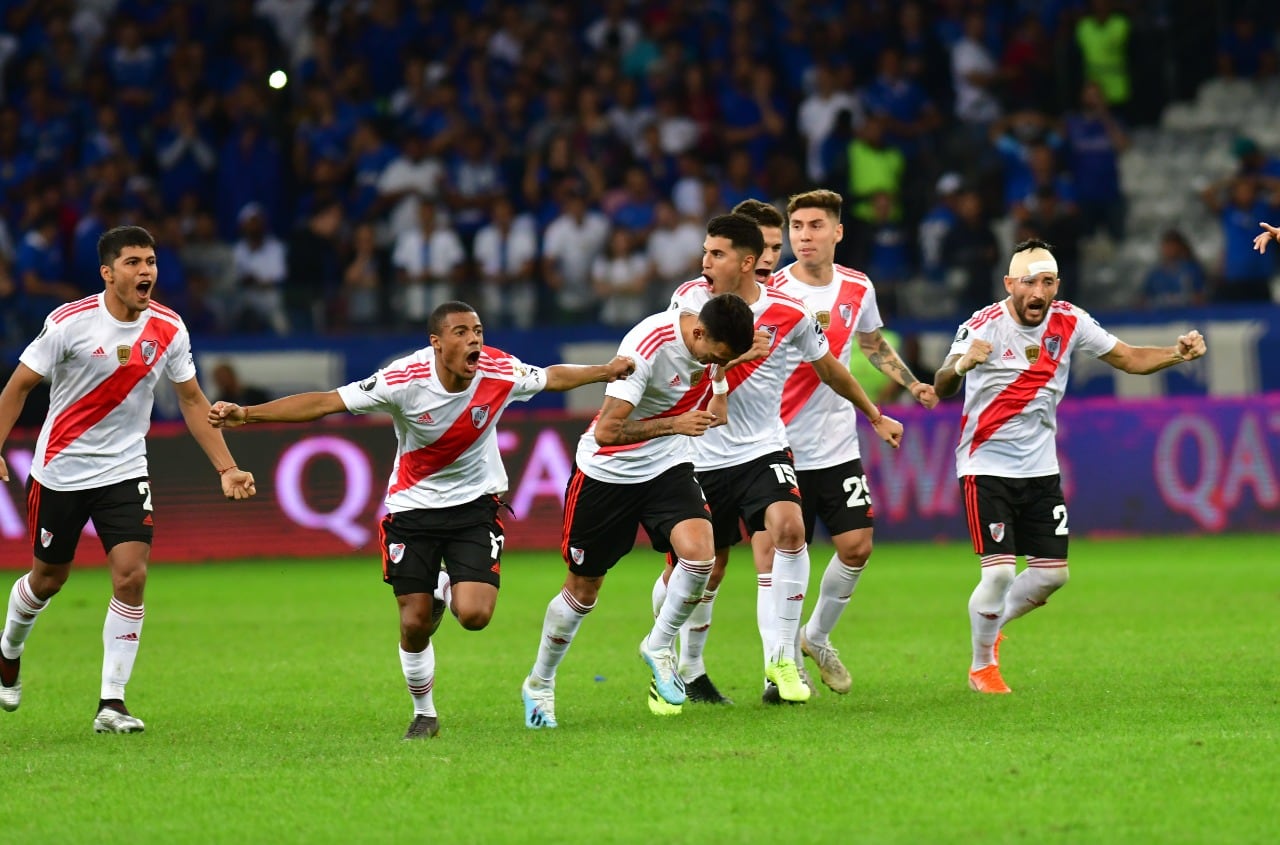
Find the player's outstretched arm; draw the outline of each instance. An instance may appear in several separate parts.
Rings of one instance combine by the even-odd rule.
[[[705,410],[692,410],[676,416],[638,420],[630,419],[629,415],[634,409],[633,404],[611,396],[606,396],[594,429],[595,440],[602,446],[618,446],[641,442],[655,438],[680,434],[690,436],[701,436],[716,420],[715,414]]]
[[[938,397],[933,385],[922,382],[915,376],[896,350],[885,339],[878,328],[870,332],[857,332],[857,338],[860,349],[877,369],[906,389],[921,406],[930,410],[938,404]]]
[[[0,394],[0,448],[7,439],[23,408],[28,395],[41,381],[43,377],[20,362]],[[9,474],[7,466],[2,456],[0,456],[0,481],[9,482]]]
[[[973,340],[968,350],[961,354],[952,354],[944,362],[941,368],[935,373],[934,386],[937,396],[944,398],[954,395],[960,388],[965,374],[987,360],[992,348],[989,341],[979,338]]]
[[[547,379],[546,390],[562,392],[593,383],[614,381],[631,375],[635,369],[634,360],[625,356],[616,356],[605,365],[578,365],[558,364],[547,367],[546,372]]]
[[[298,393],[258,405],[242,406],[232,403],[219,401],[208,408],[207,423],[214,428],[232,428],[250,423],[269,422],[303,422],[312,421],[332,414],[345,412],[349,410],[336,391]]]
[[[197,380],[193,378],[174,385],[179,401],[179,406],[188,428],[218,473],[224,495],[229,499],[239,500],[249,498],[257,493],[252,474],[238,467],[226,444],[221,431],[209,427],[205,422],[210,413],[210,405]]]
[[[1204,355],[1207,350],[1205,340],[1198,331],[1193,330],[1179,337],[1174,345],[1166,347],[1134,347],[1119,341],[1106,355],[1101,356],[1102,360],[1117,369],[1130,374],[1150,374],[1181,363],[1194,360]]]
[[[1264,231],[1255,237],[1253,243],[1254,249],[1260,253],[1265,253],[1268,244],[1273,240],[1280,241],[1280,228],[1261,221],[1258,223]]]
[[[882,413],[870,399],[861,385],[841,363],[829,351],[821,358],[811,363],[820,379],[837,393],[849,401],[866,416],[877,436],[896,449],[900,444],[904,426],[899,421]]]

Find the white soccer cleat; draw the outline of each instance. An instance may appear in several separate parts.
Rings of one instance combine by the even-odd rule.
[[[658,694],[669,704],[678,706],[683,704],[686,699],[685,684],[677,669],[677,657],[671,648],[653,650],[649,649],[648,636],[646,636],[639,645],[639,654],[650,669]]]
[[[21,683],[19,678],[20,658],[8,659],[0,653],[0,710],[11,712],[19,708],[21,698]]]
[[[99,733],[106,733],[127,734],[144,732],[145,726],[143,722],[130,714],[122,703],[103,706],[99,711],[94,721],[94,732]]]
[[[846,694],[850,691],[852,683],[850,675],[840,658],[837,649],[829,644],[816,644],[809,641],[802,631],[801,636],[801,649],[803,653],[813,659],[818,666],[823,683],[838,694]]]
[[[524,709],[526,727],[531,729],[554,728],[559,727],[555,714],[555,695],[553,686],[533,687],[530,683],[531,678],[527,677],[522,684],[521,693]]]

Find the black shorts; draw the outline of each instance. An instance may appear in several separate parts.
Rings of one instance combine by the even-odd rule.
[[[873,507],[867,479],[860,458],[837,466],[797,472],[801,493],[806,542],[812,543],[816,520],[820,519],[831,536],[873,526]]]
[[[73,491],[60,491],[49,489],[30,476],[27,486],[28,524],[34,557],[44,563],[58,565],[70,563],[74,557],[81,534],[88,520],[92,519],[105,553],[122,542],[136,541],[151,544],[153,539],[152,495],[149,480],[143,476],[98,488]]]
[[[960,479],[969,531],[976,553],[980,555],[1006,554],[1065,559],[1068,552],[1068,515],[1059,475],[1028,478],[1005,478],[985,475],[965,476]]]
[[[779,451],[756,458],[737,466],[700,472],[696,475],[711,508],[715,548],[720,549],[737,544],[743,536],[739,522],[744,523],[749,534],[764,530],[765,510],[772,504],[779,501],[801,502],[799,484],[790,451]]]
[[[576,468],[569,481],[565,499],[562,554],[571,573],[585,577],[601,577],[633,548],[638,528],[643,527],[654,549],[665,554],[671,552],[670,533],[677,524],[688,519],[711,519],[709,508],[694,474],[692,464],[685,463],[673,467],[653,479],[633,484],[605,482],[590,478]]]
[[[470,502],[451,507],[435,509],[419,509],[387,514],[380,523],[379,530],[383,567],[383,580],[392,586],[396,596],[419,593],[431,593],[437,588],[442,560],[452,583],[472,581],[500,586],[500,559],[505,537],[499,513],[501,502],[497,496],[485,494]]]

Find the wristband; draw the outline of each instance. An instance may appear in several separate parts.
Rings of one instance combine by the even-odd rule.
[[[883,417],[883,414],[876,407],[876,414],[874,418],[875,419],[869,418],[868,419],[869,424],[874,427]]]
[[[718,396],[725,395],[729,392],[729,388],[727,380],[713,380],[712,385],[713,394]]]
[[[234,469],[238,469],[238,466],[233,464],[223,469],[218,469],[217,471],[219,475],[222,475],[229,471]]]
[[[957,375],[961,377],[964,377],[967,371],[961,369],[961,363],[962,359],[957,359],[954,366],[954,370]]]

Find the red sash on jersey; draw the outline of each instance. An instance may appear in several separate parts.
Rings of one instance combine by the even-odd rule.
[[[483,378],[467,406],[449,428],[434,442],[418,449],[403,453],[400,457],[396,479],[388,491],[388,495],[407,489],[453,463],[483,435],[501,412],[515,384],[507,379]]]
[[[796,304],[788,297],[788,302],[774,304],[765,309],[755,324],[755,329],[759,330],[767,326],[772,326],[776,329],[771,345],[769,355],[735,366],[726,373],[730,391],[734,390],[760,367],[775,350],[780,339],[793,329],[804,315],[803,307]]]
[[[1070,340],[1078,322],[1075,316],[1055,311],[1050,314],[1047,328],[1041,337],[1049,337],[1056,334],[1061,337],[1061,350],[1057,360],[1045,351],[1032,365],[996,396],[978,417],[969,452],[970,456],[1006,423],[1021,412],[1035,396],[1054,376],[1061,360],[1065,359],[1070,347]]]
[[[810,362],[802,362],[784,384],[780,416],[785,424],[789,424],[806,404],[822,381]],[[833,304],[832,315],[838,314],[841,306],[847,304],[852,308],[848,325],[831,323],[825,333],[833,353],[842,349],[853,332],[867,288],[846,278]]]
[[[52,426],[44,457],[44,466],[48,465],[61,451],[106,417],[124,401],[132,390],[151,372],[152,365],[159,362],[178,331],[178,326],[167,321],[148,318],[148,323],[131,349],[128,362],[67,408],[56,418]],[[144,342],[156,344],[156,351],[145,360],[140,347]]]

